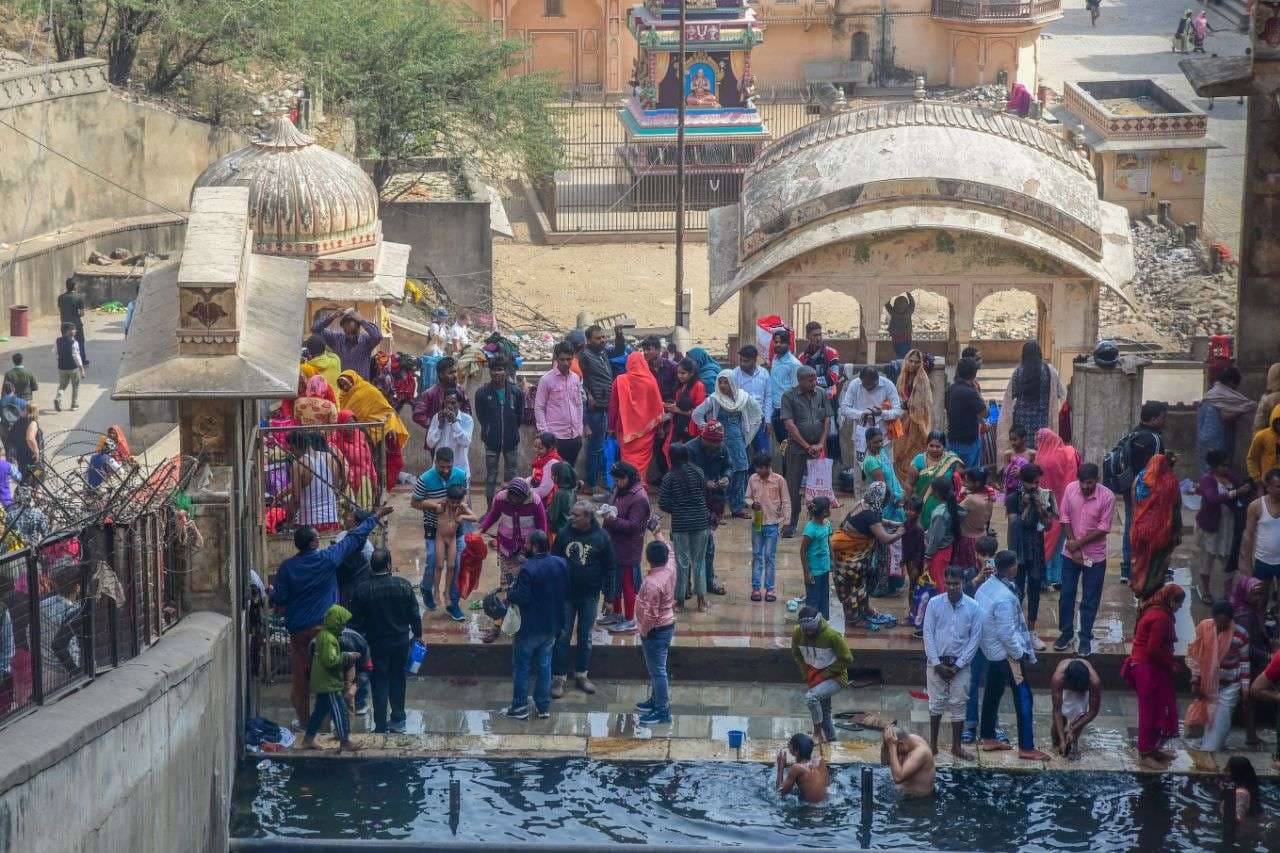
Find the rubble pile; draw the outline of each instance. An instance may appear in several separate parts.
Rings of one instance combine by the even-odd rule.
[[[1227,271],[1211,273],[1198,250],[1184,245],[1178,230],[1140,220],[1131,225],[1136,273],[1129,290],[1139,308],[1136,312],[1117,298],[1104,291],[1101,302],[1100,316],[1106,318],[1101,334],[1109,336],[1108,328],[1137,323],[1149,324],[1156,333],[1186,347],[1193,336],[1233,333],[1235,318],[1235,287],[1233,274]]]

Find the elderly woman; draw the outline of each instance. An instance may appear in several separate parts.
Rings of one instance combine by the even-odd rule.
[[[338,410],[335,393],[323,375],[315,374],[306,381],[305,395],[299,397],[294,403],[294,414],[303,426],[311,426],[336,423]]]
[[[384,445],[386,477],[385,488],[388,492],[394,487],[404,463],[402,452],[409,438],[409,432],[381,392],[353,370],[345,370],[339,377],[340,408],[351,411],[357,422],[381,424],[381,427],[370,427],[367,433],[369,442],[375,447],[380,444]]]
[[[733,371],[722,369],[716,379],[715,390],[692,413],[692,421],[700,430],[709,420],[718,422],[725,430],[722,445],[728,455],[730,480],[728,499],[730,511],[738,518],[750,518],[751,514],[746,508],[746,482],[749,472],[748,445],[762,421],[763,413],[753,396],[738,387]]]
[[[1250,672],[1255,676],[1266,669],[1273,651],[1273,644],[1265,629],[1265,610],[1264,587],[1261,581],[1251,576],[1244,576],[1237,579],[1232,586],[1229,597],[1235,623],[1245,629],[1248,638],[1249,650],[1248,658]],[[1244,710],[1247,746],[1260,747],[1262,742],[1257,733],[1256,722],[1256,707],[1252,695],[1245,695],[1241,699]]]
[[[1059,374],[1053,366],[1044,361],[1040,345],[1034,341],[1028,341],[1023,347],[1021,361],[1011,376],[1002,401],[997,437],[1002,443],[999,448],[1001,452],[1008,448],[1007,439],[1010,426],[1019,425],[1026,429],[1030,447],[1036,450],[1038,430],[1046,427],[1056,432],[1057,418],[1065,393]]]
[[[851,629],[860,627],[873,632],[896,623],[895,617],[875,613],[870,604],[867,583],[878,544],[888,545],[900,540],[903,534],[901,528],[891,535],[883,525],[882,510],[886,493],[885,483],[877,481],[868,485],[861,499],[852,509],[830,539],[833,559],[833,575],[835,590],[844,610],[846,635]]]
[[[909,484],[913,482],[915,473],[911,466],[912,460],[925,450],[931,429],[932,392],[928,371],[932,358],[928,358],[918,349],[912,349],[906,354],[897,381],[897,388],[903,409],[903,416],[897,422],[903,432],[895,438],[889,439],[892,450],[894,468],[901,483]]]

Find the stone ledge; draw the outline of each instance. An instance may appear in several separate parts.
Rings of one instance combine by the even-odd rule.
[[[210,612],[197,612],[184,618],[148,650],[52,705],[40,708],[0,731],[5,747],[0,753],[0,795],[25,783],[142,711],[175,686],[213,663],[215,650],[232,629],[229,618]]]
[[[48,233],[27,239],[19,245],[15,262],[20,262],[51,253],[71,245],[130,231],[181,225],[185,227],[186,217],[179,214],[163,213],[82,221]]]
[[[0,74],[0,111],[56,98],[108,91],[107,61],[95,58],[87,58],[39,66]]]

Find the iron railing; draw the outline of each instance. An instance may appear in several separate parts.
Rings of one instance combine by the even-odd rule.
[[[980,21],[1031,20],[1058,13],[1061,7],[1061,0],[1024,0],[1024,2],[984,2],[984,0],[932,0],[932,16],[938,18],[971,21]]]
[[[675,231],[676,168],[677,150],[674,141],[629,141],[618,113],[625,105],[625,97],[617,94],[564,102],[553,111],[565,154],[564,166],[549,180],[534,189],[555,233],[588,232]],[[770,137],[758,141],[686,142],[686,227],[692,230],[706,229],[706,210],[737,202],[744,169],[770,142],[819,118],[820,110],[807,85],[782,83],[760,86],[754,100]]]
[[[51,536],[32,546],[0,555],[0,724],[57,699],[93,679],[100,672],[137,656],[181,618],[185,611],[178,575],[186,572],[186,546],[175,510],[167,505],[118,525],[109,522]]]
[[[372,511],[377,507],[386,488],[386,447],[381,439],[384,429],[382,423],[350,423],[260,428],[255,452],[265,515],[265,530],[268,535],[290,534],[299,527],[308,525],[322,531],[341,529],[344,514],[358,509]]]

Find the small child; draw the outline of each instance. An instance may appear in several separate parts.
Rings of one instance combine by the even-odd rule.
[[[556,485],[554,493],[546,507],[548,535],[553,545],[557,534],[569,520],[570,510],[577,500],[577,491],[578,479],[574,467],[565,461],[551,463],[552,467],[551,474]]]
[[[754,513],[752,536],[752,587],[751,600],[757,602],[762,600],[762,583],[766,591],[763,600],[776,602],[775,584],[776,556],[780,527],[790,521],[791,505],[785,478],[772,471],[772,458],[766,453],[759,453],[752,460],[754,473],[748,478],[746,496]]]
[[[456,576],[458,565],[458,541],[463,523],[479,521],[466,504],[467,491],[465,486],[456,483],[448,487],[445,498],[437,515],[437,524],[435,534],[437,552],[436,567],[446,567],[445,571],[436,570],[434,580],[434,596],[439,598],[441,576],[447,573],[446,591],[451,590],[456,582]]]
[[[372,663],[368,643],[361,633],[350,627],[345,627],[340,634],[340,646],[343,653],[355,652],[360,655],[354,662],[344,667],[345,692],[348,709],[351,714],[363,716],[368,711],[368,700],[370,693],[370,674]]]
[[[1004,452],[1003,487],[1006,494],[1020,488],[1019,473],[1022,467],[1034,461],[1036,451],[1027,445],[1028,435],[1026,428],[1019,425],[1015,425],[1010,428],[1009,434],[1010,448]]]
[[[909,613],[914,615],[918,609],[923,613],[916,605],[917,593],[924,570],[926,543],[925,531],[920,523],[920,519],[923,509],[923,502],[919,497],[912,495],[903,502],[906,519],[903,525],[903,536],[901,540],[903,569],[908,579],[906,601]],[[923,634],[920,622],[915,633],[918,638],[922,638]],[[919,621],[913,618],[913,624]]]
[[[310,689],[314,696],[314,705],[300,748],[309,750],[318,749],[315,738],[326,718],[332,716],[334,732],[339,741],[338,754],[345,750],[353,752],[359,749],[350,739],[350,723],[344,698],[346,683],[343,671],[359,659],[359,651],[342,652],[340,641],[341,634],[352,614],[340,605],[330,605],[325,615],[323,625],[314,638],[310,677]]]
[[[831,526],[829,519],[830,511],[830,500],[825,497],[816,497],[808,504],[809,520],[803,529],[802,538],[801,563],[805,581],[805,604],[819,611],[824,619],[829,619],[829,599],[830,591],[829,578],[832,562],[830,546]]]

